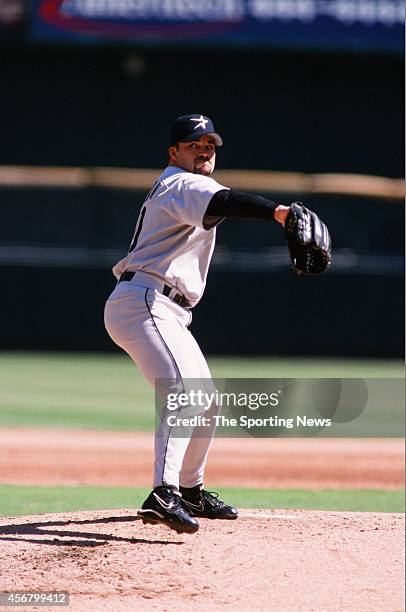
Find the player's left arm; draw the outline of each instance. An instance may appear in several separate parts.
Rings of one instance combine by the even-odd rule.
[[[274,220],[285,227],[285,236],[287,241],[293,268],[297,274],[320,274],[328,268],[331,262],[331,241],[328,229],[315,213],[297,202],[287,206],[281,205],[260,196],[234,190],[220,190],[212,196],[206,211],[206,215],[218,215],[224,218],[236,218]]]
[[[290,211],[290,207],[279,204],[261,196],[231,189],[225,189],[219,191],[213,195],[207,208],[205,216],[210,217],[240,218],[251,219],[259,219],[274,220],[284,226],[287,217]]]

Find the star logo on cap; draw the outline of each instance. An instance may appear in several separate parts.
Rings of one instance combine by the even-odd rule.
[[[208,124],[208,120],[204,118],[201,114],[199,118],[191,118],[190,120],[198,123],[196,125],[194,128],[194,130],[200,127],[202,127],[204,130],[206,127],[207,122]]]

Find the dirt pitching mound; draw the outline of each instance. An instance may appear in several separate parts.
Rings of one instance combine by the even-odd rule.
[[[394,612],[403,610],[403,515],[394,514],[320,512],[273,510],[243,510],[238,521],[212,521],[201,519],[199,532],[194,535],[179,535],[162,526],[145,526],[136,519],[136,510],[108,511],[42,515],[0,519],[0,556],[2,560],[2,590],[70,591],[70,608],[73,612],[146,610],[171,611],[175,609],[219,611],[226,609],[318,612],[323,611]],[[51,612],[56,608],[36,608]],[[36,609],[28,606],[19,610]]]

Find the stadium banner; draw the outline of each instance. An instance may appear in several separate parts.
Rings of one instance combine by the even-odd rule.
[[[199,45],[301,48],[320,50],[378,51],[402,53],[404,44],[404,0],[122,0],[34,0],[32,7],[31,38],[37,41],[50,41],[66,43],[96,44],[117,43],[143,46],[170,45]]]

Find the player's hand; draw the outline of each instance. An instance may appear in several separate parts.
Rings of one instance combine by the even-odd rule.
[[[290,211],[290,207],[282,205],[280,205],[275,209],[274,214],[274,219],[283,226],[285,226],[286,219]]]
[[[290,205],[290,210],[285,227],[285,235],[288,245],[293,269],[297,275],[310,274],[319,274],[325,271],[329,266],[331,262],[331,240],[329,232],[326,226],[316,214],[312,211],[303,206],[302,202],[295,202]]]

